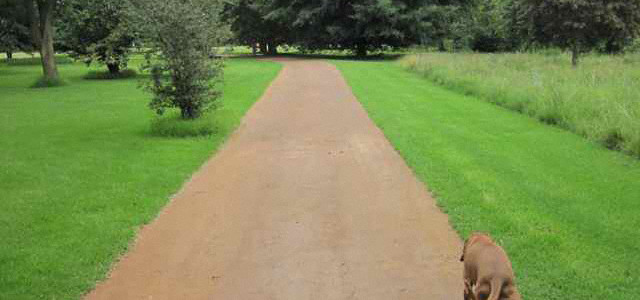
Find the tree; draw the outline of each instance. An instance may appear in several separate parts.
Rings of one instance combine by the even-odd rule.
[[[268,1],[264,0],[236,0],[225,2],[223,16],[224,21],[230,24],[235,40],[240,43],[252,47],[255,56],[257,50],[255,45],[260,44],[260,51],[264,54],[277,54],[277,49],[278,45],[288,42],[287,35],[289,30],[282,24],[276,20],[266,18],[269,11]]]
[[[292,24],[296,31],[296,42],[305,48],[312,49],[349,49],[359,56],[365,56],[368,51],[380,49],[384,46],[406,46],[417,41],[419,34],[415,29],[416,25],[421,23],[419,11],[424,1],[389,1],[367,0],[331,1],[290,1],[290,14],[294,15]]]
[[[215,45],[227,37],[225,26],[220,22],[221,3],[216,1],[198,0],[168,0],[162,1],[146,0],[130,1],[129,13],[133,24],[139,29],[144,46],[147,50],[144,69],[150,71],[152,77],[145,85],[146,89],[155,95],[149,106],[161,115],[168,108],[180,108],[182,119],[193,119],[198,117],[206,110],[215,107],[216,101],[220,94],[215,85],[222,75],[222,60],[214,58]]]
[[[125,10],[125,0],[76,0],[67,2],[65,12],[60,18],[63,27],[61,39],[66,49],[70,50],[70,55],[76,58],[82,58],[88,65],[95,61],[107,66],[110,73],[117,74],[121,68],[126,68],[130,51],[134,40],[134,35],[127,25]]]
[[[556,46],[571,51],[573,66],[577,66],[580,54],[593,50],[597,46],[607,42],[612,43],[622,43],[626,40],[637,36],[640,29],[640,0],[514,0],[514,16],[519,27],[520,33],[529,37],[531,41],[546,45]]]
[[[54,82],[59,78],[55,57],[55,53],[53,45],[54,39],[54,28],[53,24],[57,5],[57,0],[25,0],[23,2],[29,23],[33,43],[40,53],[43,69],[44,79],[49,82]]]
[[[6,53],[8,59],[12,59],[13,52],[20,51],[32,51],[30,36],[29,33],[27,16],[25,11],[19,0],[2,0],[0,3],[0,51]]]
[[[359,56],[364,56],[369,51],[381,49],[388,47],[401,47],[441,38],[443,30],[446,26],[442,20],[446,20],[451,11],[443,8],[461,3],[457,0],[348,0],[344,1],[304,0],[272,0],[266,6],[264,19],[285,25],[290,29],[285,35],[287,42],[308,50],[331,49],[351,50]]]

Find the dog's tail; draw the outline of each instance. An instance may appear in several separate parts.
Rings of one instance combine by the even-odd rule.
[[[491,300],[499,300],[501,293],[503,285],[503,279],[495,278],[490,281],[491,291],[490,296],[486,299]]]

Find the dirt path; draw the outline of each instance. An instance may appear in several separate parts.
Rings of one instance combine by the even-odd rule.
[[[88,299],[437,299],[462,299],[461,265],[458,260],[461,243],[432,199],[362,108],[335,67],[323,61],[283,59],[285,67],[259,102],[249,111],[240,127],[221,150],[192,179],[153,223],[141,230],[136,245],[115,267],[110,278],[88,295]]]

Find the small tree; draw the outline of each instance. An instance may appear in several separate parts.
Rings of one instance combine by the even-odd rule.
[[[528,36],[532,41],[545,45],[555,46],[572,51],[572,65],[577,66],[580,53],[587,52],[604,43],[617,43],[637,36],[640,28],[640,0],[514,0],[516,8],[514,12],[522,34]]]
[[[133,33],[126,27],[125,0],[67,0],[65,13],[60,18],[63,28],[61,38],[65,47],[70,50],[70,56],[83,59],[89,66],[94,60],[107,66],[110,73],[117,74],[121,68],[126,68],[130,51],[134,40]]]
[[[214,56],[214,46],[225,37],[226,29],[220,22],[221,3],[216,1],[198,0],[167,0],[163,1],[141,0],[131,2],[131,16],[132,20],[141,33],[144,45],[148,50],[145,55],[146,63],[142,69],[151,72],[151,80],[145,83],[146,89],[155,95],[149,106],[161,115],[168,108],[179,108],[183,119],[193,119],[198,117],[206,110],[215,107],[216,99],[222,94],[216,88],[216,83],[222,77],[222,61]]]

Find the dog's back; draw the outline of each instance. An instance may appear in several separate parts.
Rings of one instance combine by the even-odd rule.
[[[511,264],[506,253],[501,247],[494,243],[488,235],[484,234],[474,233],[466,242],[461,259],[464,263],[465,280],[472,286],[476,286],[475,291],[469,291],[479,300],[487,299],[491,300],[508,299],[517,300],[521,299],[514,282],[514,275]]]

